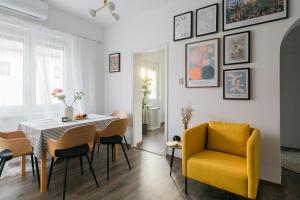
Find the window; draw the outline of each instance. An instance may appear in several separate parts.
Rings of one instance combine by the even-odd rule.
[[[18,38],[8,37],[9,36],[0,35],[0,89],[1,93],[0,104],[2,106],[19,106],[23,105],[23,53],[24,47],[23,40]]]
[[[37,104],[60,103],[55,99],[51,98],[49,103],[49,94],[45,94],[45,92],[53,91],[56,88],[63,88],[63,84],[64,54],[64,48],[57,46],[42,46],[38,45],[35,49],[36,57],[36,102]]]

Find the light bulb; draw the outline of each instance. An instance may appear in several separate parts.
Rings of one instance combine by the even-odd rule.
[[[115,5],[113,2],[109,1],[110,2],[107,2],[106,6],[112,13],[114,11],[116,6]]]
[[[96,14],[97,11],[93,9],[90,9],[89,12],[90,17],[95,17],[97,13]]]
[[[119,14],[118,14],[114,12],[113,11],[112,15],[116,21],[119,21],[120,17]]]

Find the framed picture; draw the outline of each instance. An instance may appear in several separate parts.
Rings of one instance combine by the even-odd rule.
[[[223,30],[225,31],[253,25],[274,21],[282,19],[288,18],[288,0],[223,0]]]
[[[196,10],[196,35],[197,37],[211,34],[219,32],[218,31],[218,4],[214,4]]]
[[[184,40],[185,39],[192,38],[193,36],[193,12],[191,11],[189,12],[174,16],[174,41]]]
[[[223,97],[224,99],[243,100],[250,100],[250,68],[241,68],[239,69],[232,69],[224,70],[223,73]]]
[[[186,45],[186,88],[212,87],[218,87],[219,85],[219,38],[187,44]]]
[[[120,72],[121,59],[119,58],[121,57],[120,53],[113,53],[115,54],[110,54],[109,57],[109,72],[112,73],[116,72]]]
[[[233,34],[224,36],[223,43],[223,64],[225,65],[229,65],[246,63],[250,63],[250,56],[251,52],[250,45],[250,30],[246,32],[237,33]]]

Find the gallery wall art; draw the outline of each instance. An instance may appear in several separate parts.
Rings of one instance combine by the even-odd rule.
[[[283,19],[288,18],[288,0],[223,0],[223,30],[225,31],[239,28],[268,22]]]
[[[193,36],[193,12],[191,11],[178,15],[174,16],[173,27],[174,25],[174,30],[173,36],[174,41],[178,41],[190,38],[194,37]]]
[[[196,10],[196,35],[197,37],[215,33],[219,32],[218,31],[218,4],[213,4]]]
[[[212,40],[201,41],[193,43],[187,44],[186,45],[186,88],[211,87],[219,87],[219,39],[210,39]]]
[[[250,68],[241,68],[237,69],[232,69],[224,70],[223,73],[223,97],[224,99],[243,100],[249,100],[250,98]]]
[[[110,54],[109,57],[109,72],[112,73],[116,72],[120,72],[121,62],[121,54],[119,53],[112,53],[114,54]]]
[[[251,51],[250,44],[250,30],[246,32],[237,33],[233,34],[224,36],[223,43],[223,64],[225,65],[229,65],[246,63],[250,63],[250,58]]]

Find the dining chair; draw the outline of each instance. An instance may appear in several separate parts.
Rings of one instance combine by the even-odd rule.
[[[114,111],[111,115],[111,116],[118,117],[120,119],[126,119],[124,118],[128,119],[128,113],[125,111]],[[125,138],[126,131],[125,131],[122,136],[123,137],[126,144],[127,149],[129,150],[129,147],[126,137]],[[127,122],[128,124],[128,121]],[[99,149],[99,146],[98,147]]]
[[[113,156],[113,149],[114,145],[118,144],[121,145],[124,154],[129,168],[129,170],[131,170],[131,166],[124,147],[122,142],[123,138],[122,137],[126,131],[127,129],[128,121],[127,117],[122,119],[118,119],[111,122],[108,126],[101,130],[96,130],[93,149],[92,154],[92,161],[93,161],[95,146],[96,142],[98,144],[103,144],[107,145],[107,180],[109,180],[109,146],[113,147],[112,148],[112,158]]]
[[[1,176],[6,162],[14,158],[21,157],[24,162],[25,166],[21,166],[25,169],[26,165],[26,156],[30,156],[31,157],[31,161],[32,169],[33,176],[35,176],[35,170],[34,163],[35,161],[37,176],[39,186],[40,184],[38,161],[37,159],[33,154],[33,149],[31,145],[31,143],[26,137],[23,131],[15,131],[13,132],[0,132],[0,149],[2,150],[0,153],[1,162],[0,163],[0,178]]]
[[[48,152],[52,157],[49,176],[48,175],[48,180],[47,189],[49,189],[51,178],[54,162],[54,158],[60,158],[65,160],[65,169],[64,182],[63,199],[65,199],[66,186],[67,182],[68,163],[71,158],[80,157],[81,171],[83,174],[82,167],[82,157],[85,156],[87,160],[94,179],[98,188],[99,186],[94,170],[92,167],[90,159],[87,153],[92,149],[95,135],[95,125],[86,125],[72,128],[67,130],[61,137],[56,140],[54,139],[47,139]]]

